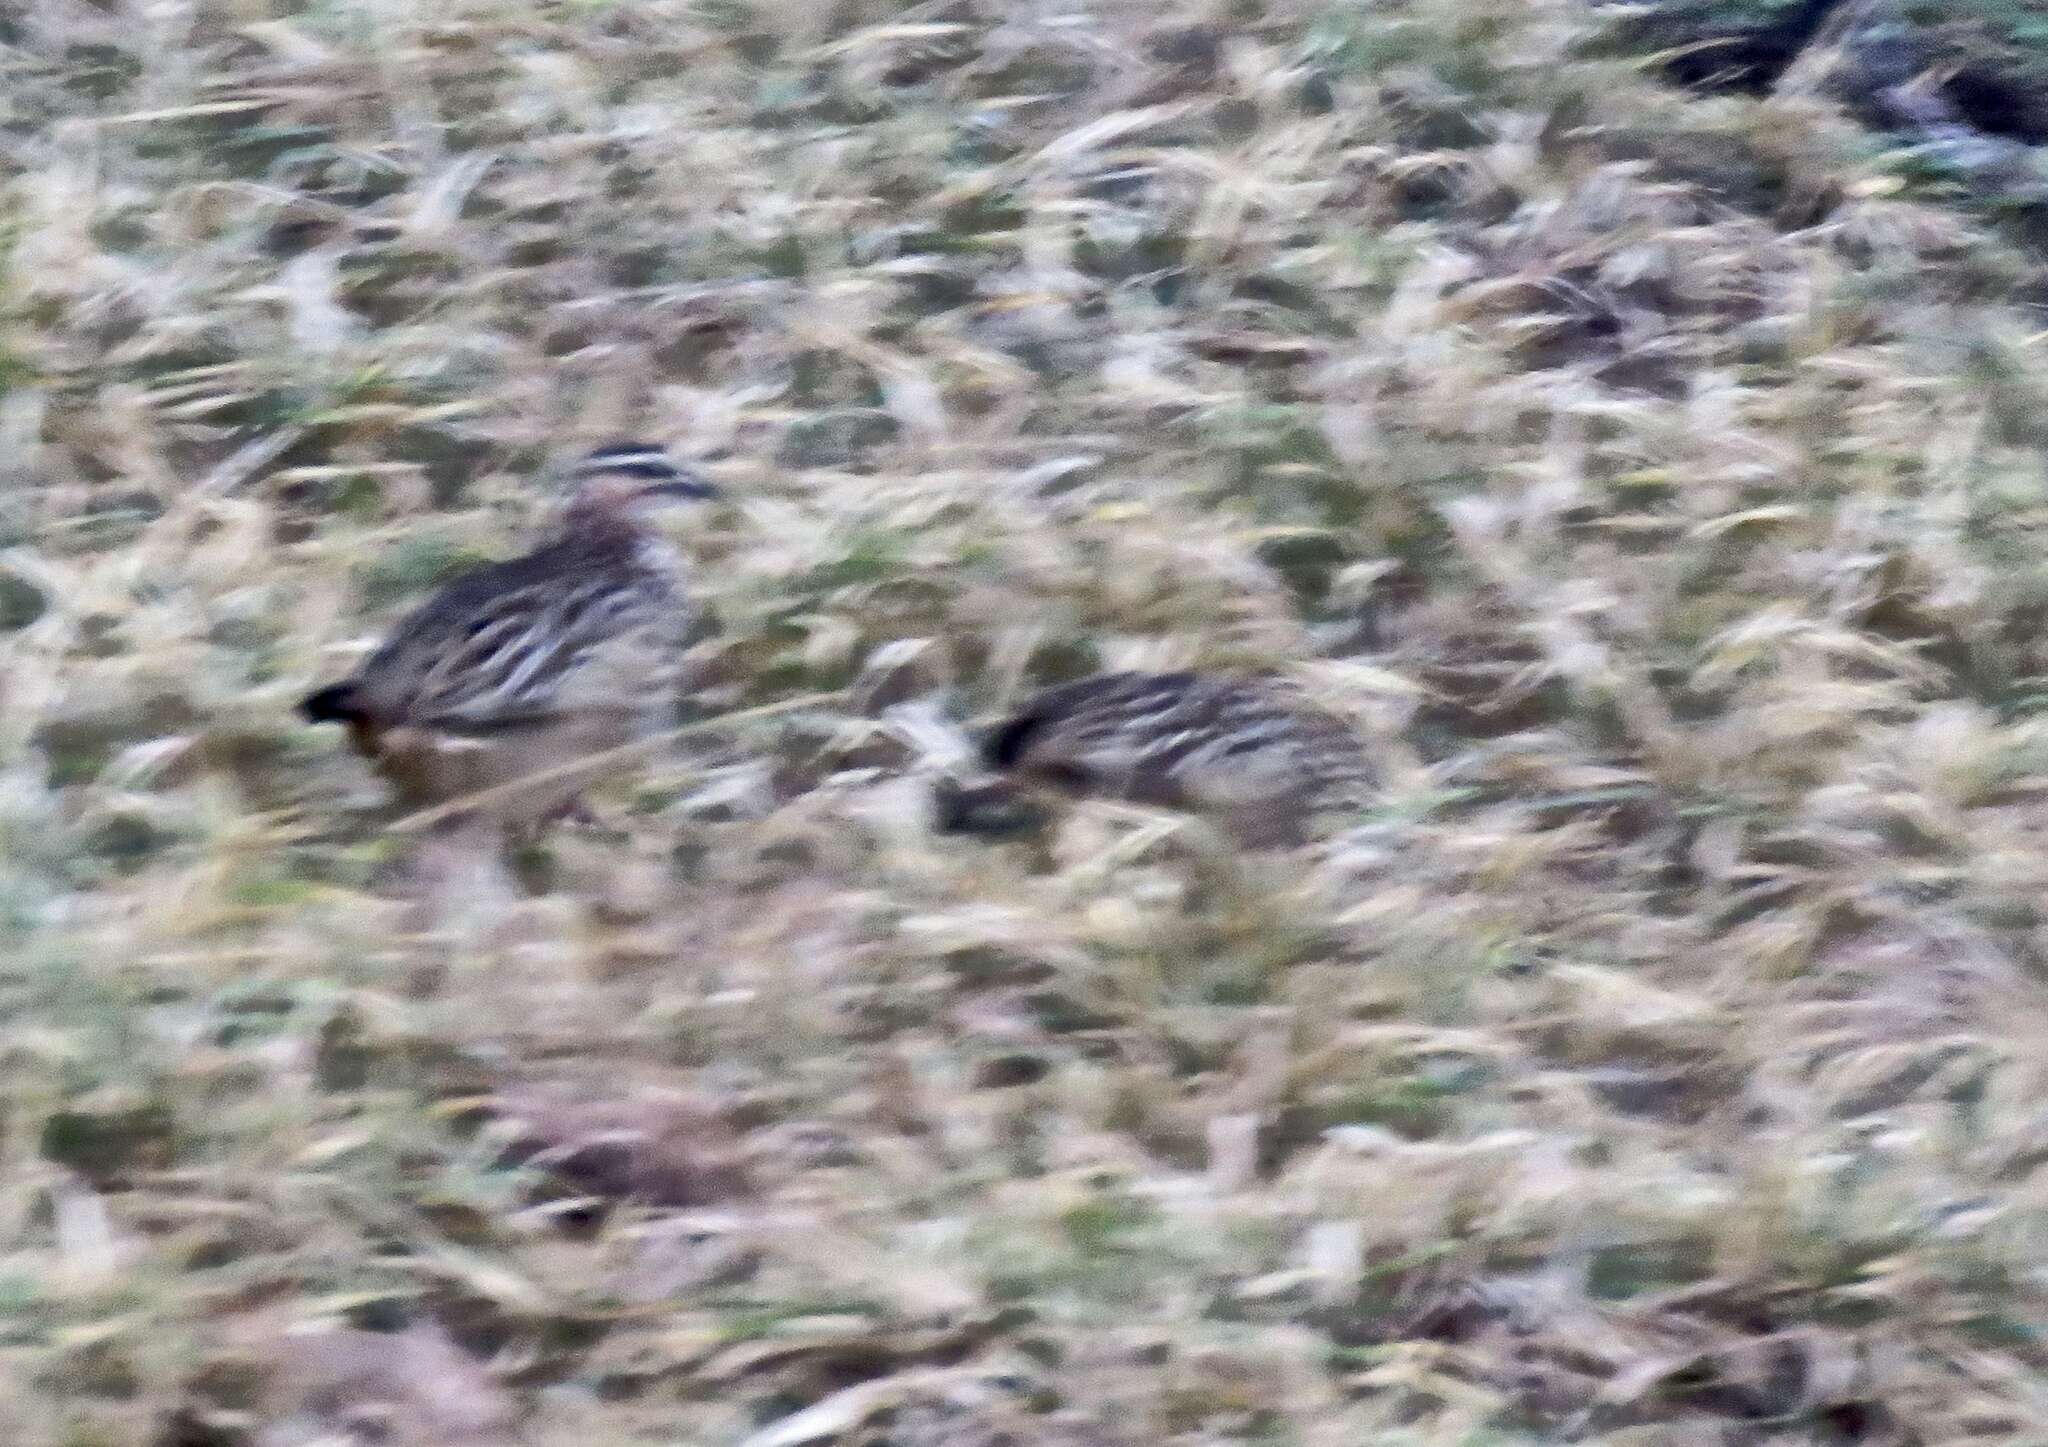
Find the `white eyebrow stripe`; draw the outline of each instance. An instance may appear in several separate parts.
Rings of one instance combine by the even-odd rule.
[[[680,469],[665,452],[649,449],[642,451],[598,453],[585,458],[576,465],[575,474],[580,477],[599,475],[607,472],[656,473],[664,477],[681,476]]]

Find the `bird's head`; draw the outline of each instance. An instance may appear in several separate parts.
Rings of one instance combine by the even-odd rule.
[[[627,442],[608,444],[592,451],[576,464],[570,478],[573,490],[569,506],[571,516],[637,516],[646,508],[664,503],[717,498],[720,491],[701,475],[674,462],[662,448],[651,444]]]

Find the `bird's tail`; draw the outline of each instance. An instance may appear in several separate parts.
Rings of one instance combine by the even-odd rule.
[[[298,711],[309,723],[333,722],[347,724],[361,722],[365,716],[357,685],[352,681],[343,681],[320,689],[303,697],[298,706]]]
[[[1042,715],[1025,712],[1003,722],[987,732],[979,742],[979,751],[983,765],[994,770],[1012,770],[1022,762],[1026,751],[1037,737],[1044,732],[1050,721]]]

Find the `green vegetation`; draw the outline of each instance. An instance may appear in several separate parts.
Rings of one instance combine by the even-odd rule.
[[[2038,305],[2048,270],[2003,218],[1815,95],[1684,95],[1563,0],[1134,0],[1114,5],[252,0],[133,7],[54,0],[0,16],[0,1019],[0,1441],[30,1447],[573,1443],[960,1444],[2042,1441],[2048,1069],[2048,386]],[[781,705],[695,730],[457,910],[422,915],[401,897],[409,848],[359,763],[290,707],[448,570],[520,547],[571,450],[623,432],[703,461],[733,499],[681,524],[709,614],[692,717]],[[1289,669],[1373,742],[1386,801],[1342,840],[1224,872],[1176,820],[1083,807],[1040,843],[935,838],[922,779],[946,728],[1091,667]]]

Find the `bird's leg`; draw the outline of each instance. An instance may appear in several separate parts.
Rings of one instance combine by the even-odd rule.
[[[932,789],[933,827],[937,833],[969,834],[994,839],[1029,833],[1044,828],[1049,821],[1048,811],[1010,779],[981,780],[969,783],[944,774],[935,780]]]
[[[401,885],[411,934],[468,936],[486,928],[516,896],[516,886],[502,856],[498,834],[487,822],[467,815],[450,818],[430,828],[409,855]]]
[[[1238,917],[1258,902],[1259,892],[1247,869],[1243,843],[1228,831],[1201,819],[1188,819],[1180,831],[1180,843],[1185,847],[1189,867],[1187,907],[1195,913],[1215,912],[1226,917]]]

